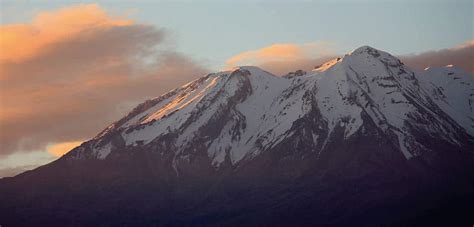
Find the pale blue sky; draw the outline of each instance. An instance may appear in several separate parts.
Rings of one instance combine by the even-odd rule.
[[[291,43],[300,44],[321,41],[333,42],[337,52],[344,53],[362,45],[370,45],[397,54],[404,54],[451,47],[465,42],[474,38],[473,12],[474,8],[474,0],[414,1],[287,1],[202,1],[198,3],[191,1],[94,1],[110,13],[130,13],[130,17],[139,22],[153,24],[169,30],[172,42],[178,50],[215,69],[220,68],[229,57],[244,51],[258,49],[276,43]],[[80,3],[91,3],[87,1],[26,1],[2,1],[2,24],[25,22],[31,19],[35,12],[55,9]]]

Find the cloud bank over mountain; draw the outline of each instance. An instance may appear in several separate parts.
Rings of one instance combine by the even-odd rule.
[[[407,65],[416,69],[423,69],[429,67],[440,66],[453,65],[457,67],[461,68],[470,73],[474,75],[474,40],[470,40],[470,41],[458,46],[450,48],[438,50],[423,52],[418,54],[406,55],[400,56],[401,60]]]
[[[128,111],[130,107],[148,97],[153,97],[202,75],[206,70],[191,59],[167,46],[167,31],[150,25],[142,24],[121,16],[111,15],[95,4],[68,7],[54,11],[40,13],[28,24],[1,25],[2,49],[0,56],[1,103],[0,126],[1,156],[21,151],[27,151],[44,149],[48,144],[69,143],[90,137],[110,121]],[[54,149],[56,154],[60,154],[60,150]]]

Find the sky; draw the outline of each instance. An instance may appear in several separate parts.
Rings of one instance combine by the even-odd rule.
[[[177,49],[194,58],[199,59],[210,68],[217,69],[223,66],[224,60],[245,50],[251,50],[277,43],[296,43],[327,42],[334,43],[334,52],[347,52],[360,45],[369,45],[395,54],[408,54],[435,49],[448,48],[470,40],[474,36],[473,23],[473,0],[418,0],[378,1],[374,0],[330,1],[249,1],[245,0],[231,1],[116,1],[93,1],[109,12],[128,15],[139,22],[151,24],[167,29],[172,35]],[[59,8],[77,3],[73,1],[19,1],[2,1],[3,9],[2,24],[16,23],[28,21],[38,12]]]
[[[474,74],[474,0],[364,1],[247,1],[94,1],[0,1],[0,177],[13,175],[51,161],[93,136],[129,111],[137,104],[181,85],[207,73],[231,68],[238,65],[257,65],[278,75],[299,69],[307,70],[330,59],[344,54],[365,44],[391,53],[415,69],[452,64]]]

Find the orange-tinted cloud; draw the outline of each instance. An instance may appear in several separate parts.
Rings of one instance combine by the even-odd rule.
[[[440,66],[452,65],[456,67],[459,67],[470,73],[474,76],[474,40],[470,40],[470,41],[452,48],[443,49],[434,51],[430,51],[417,54],[408,55],[400,56],[402,62],[413,68],[421,70],[427,67]]]
[[[136,23],[126,18],[110,15],[96,5],[79,5],[54,11],[39,13],[30,24],[1,25],[0,30],[1,43],[0,60],[0,156],[19,151],[38,150],[46,150],[48,144],[59,144],[70,141],[81,141],[90,138],[113,121],[117,119],[146,98],[157,96],[204,74],[206,70],[189,58],[165,46],[166,32],[153,26]]]
[[[0,56],[0,61],[20,61],[32,57],[41,52],[42,48],[68,38],[76,36],[81,32],[96,29],[106,29],[111,27],[132,25],[133,21],[124,19],[109,17],[98,5],[92,4],[64,8],[60,10],[52,12],[45,12],[39,13],[31,23],[27,24],[21,24],[7,25],[0,27],[2,53]]]
[[[334,57],[333,44],[320,42],[319,43],[309,43],[300,45],[296,44],[275,44],[256,50],[246,51],[233,56],[226,61],[226,67],[229,68],[242,65],[257,65],[279,76],[298,69],[310,70],[316,66]]]
[[[81,141],[73,141],[69,142],[65,142],[61,143],[53,144],[47,147],[48,152],[57,157],[59,157],[76,147],[80,145],[83,142]]]

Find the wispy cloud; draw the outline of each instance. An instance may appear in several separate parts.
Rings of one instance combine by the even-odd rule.
[[[247,51],[234,55],[226,61],[226,67],[229,68],[242,65],[257,65],[275,74],[280,75],[299,69],[309,70],[322,63],[334,57],[335,55],[334,44],[327,42],[315,42],[313,43],[300,44],[284,43],[274,44],[260,49]]]
[[[7,155],[0,159],[0,178],[4,177],[13,176],[22,172],[33,169],[39,166],[39,163],[44,164],[53,161],[56,157],[48,152],[40,151],[32,151],[30,152],[22,152],[12,153]]]

